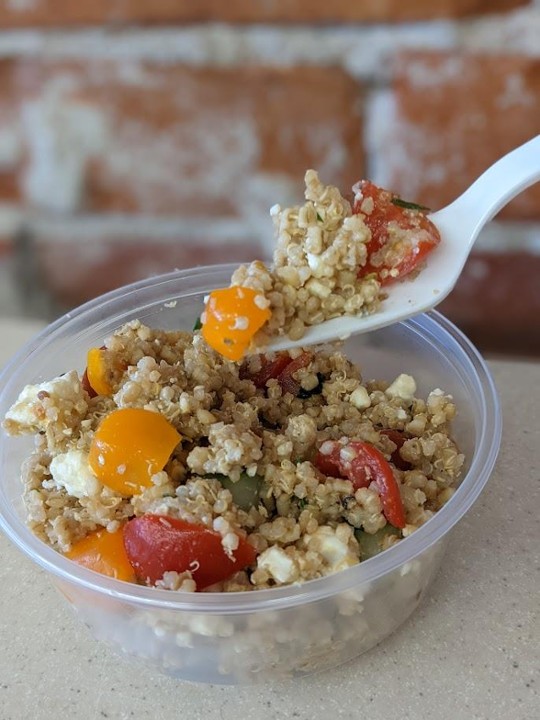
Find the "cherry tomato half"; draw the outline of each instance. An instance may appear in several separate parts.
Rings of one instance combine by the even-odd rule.
[[[240,537],[238,548],[234,550],[232,559],[224,550],[221,535],[201,525],[165,516],[147,514],[129,521],[124,528],[124,542],[127,555],[138,577],[143,581],[149,581],[153,583],[162,578],[165,572],[170,571],[181,573],[190,570],[199,590],[226,579],[235,573],[254,563],[257,551],[244,539]]]
[[[240,374],[241,379],[249,378],[253,381],[257,388],[265,388],[269,379],[277,379],[281,387],[284,395],[287,392],[296,397],[301,389],[300,383],[294,377],[295,372],[309,365],[313,358],[311,353],[303,353],[293,360],[287,352],[279,352],[273,359],[269,360],[265,356],[261,356],[261,368],[255,375],[250,375],[245,366],[241,369]]]
[[[252,376],[244,365],[240,370],[240,375],[241,379],[251,379],[257,388],[261,389],[265,388],[268,380],[277,378],[282,372],[293,360],[287,352],[280,352],[271,360],[264,355],[260,355],[261,369]]]
[[[83,566],[100,573],[117,579],[129,582],[136,582],[135,572],[126,554],[124,546],[123,527],[113,533],[109,533],[104,529],[94,531],[73,545],[73,546],[65,555],[70,559]]]
[[[283,394],[287,393],[287,392],[296,397],[301,387],[299,382],[294,377],[294,373],[299,370],[308,366],[313,358],[312,354],[307,352],[302,354],[290,362],[277,377],[277,379],[282,389]]]
[[[144,488],[152,485],[152,475],[163,469],[174,449],[181,440],[181,436],[167,419],[159,413],[141,408],[118,408],[108,414],[101,422],[94,434],[89,451],[89,464],[94,473],[103,484],[115,491],[127,495],[139,494]]]
[[[81,379],[81,384],[83,388],[91,398],[97,397],[98,393],[93,389],[91,385],[88,376],[88,372],[86,368]]]
[[[385,435],[397,446],[395,451],[391,454],[391,459],[393,463],[398,469],[406,471],[411,469],[412,465],[401,457],[400,450],[403,445],[410,437],[407,433],[396,429],[383,429],[379,432]]]
[[[426,209],[411,203],[405,203],[396,195],[380,188],[367,180],[363,180],[357,185],[358,190],[354,201],[353,212],[364,216],[364,221],[371,232],[371,240],[367,243],[368,263],[359,270],[359,278],[375,272],[383,286],[405,276],[417,268],[426,257],[440,242],[440,234],[435,226],[426,215]],[[373,206],[371,212],[363,212],[362,207],[365,200],[371,200]],[[392,228],[397,228],[398,234],[393,237]]]
[[[395,478],[391,467],[379,450],[372,445],[361,441],[351,441],[344,445],[336,440],[330,447],[326,444],[325,450],[331,449],[323,454],[320,449],[314,461],[315,466],[324,474],[333,477],[344,477],[351,481],[355,489],[369,486],[373,481],[377,486],[383,507],[383,513],[390,524],[398,528],[403,528],[406,524],[405,515],[398,484]]]
[[[204,320],[201,331],[204,338],[208,345],[225,357],[234,361],[240,360],[243,356],[256,332],[271,318],[271,312],[269,308],[260,306],[258,300],[263,299],[260,293],[252,288],[233,286],[233,287],[217,289],[210,293],[203,316]]]

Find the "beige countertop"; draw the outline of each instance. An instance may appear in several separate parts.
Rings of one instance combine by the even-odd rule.
[[[0,536],[0,720],[56,720],[60,718],[128,720],[214,719],[314,720],[336,718],[469,720],[525,720],[540,717],[539,634],[538,614],[539,574],[540,387],[540,364],[492,362],[491,367],[501,396],[504,415],[503,443],[496,469],[480,499],[454,531],[443,565],[426,599],[412,617],[391,637],[358,659],[332,671],[287,683],[242,688],[190,685],[150,672],[115,654],[91,637],[38,568]],[[35,329],[36,325],[0,321],[0,366]]]

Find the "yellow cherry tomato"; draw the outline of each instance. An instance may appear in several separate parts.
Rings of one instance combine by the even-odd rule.
[[[113,411],[105,417],[95,432],[89,451],[89,464],[94,473],[103,484],[115,491],[127,495],[139,494],[145,487],[151,486],[151,476],[163,469],[175,447],[181,441],[181,436],[166,418],[159,413],[139,408],[124,408]]]
[[[202,334],[207,344],[228,359],[235,361],[242,358],[249,346],[252,339],[256,333],[268,320],[272,315],[266,304],[266,300],[260,292],[246,287],[234,286],[227,288],[214,290],[209,296],[203,316]]]
[[[92,389],[99,395],[110,396],[113,392],[113,388],[110,381],[109,372],[106,365],[103,348],[91,348],[87,354],[87,366],[86,373],[88,381]]]

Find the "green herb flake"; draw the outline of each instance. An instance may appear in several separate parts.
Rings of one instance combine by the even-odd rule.
[[[430,208],[422,205],[406,201],[398,197],[394,197],[391,201],[393,205],[406,209],[424,212],[429,212]]]
[[[323,219],[321,215],[317,212],[316,217],[317,215],[317,219],[319,222],[323,222]]]
[[[298,506],[301,511],[305,509],[305,508],[308,504],[308,500],[305,498],[299,498],[298,501]]]
[[[196,319],[194,326],[193,327],[193,332],[199,331],[202,327],[200,316]]]

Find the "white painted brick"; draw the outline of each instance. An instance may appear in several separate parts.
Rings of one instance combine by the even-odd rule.
[[[364,145],[367,155],[367,175],[375,182],[383,186],[388,186],[389,180],[389,170],[390,166],[385,159],[387,149],[393,137],[397,122],[397,110],[395,97],[392,91],[388,89],[374,90],[368,97],[364,106]],[[393,148],[394,155],[399,152],[399,148]]]
[[[540,254],[540,223],[529,222],[492,221],[483,229],[475,245],[475,249],[488,252],[523,251]]]
[[[181,61],[196,66],[209,64],[224,67],[261,63],[276,66],[285,66],[302,64],[329,65],[341,65],[355,77],[380,82],[387,80],[390,72],[389,60],[396,51],[410,47],[430,49],[455,47],[457,40],[456,25],[448,21],[391,25],[332,26],[327,28],[258,26],[238,27],[222,25],[208,25],[179,28],[132,30],[109,32],[98,30],[55,31],[51,32],[25,31],[11,31],[0,34],[0,57],[18,55],[59,59],[80,58],[144,59],[165,62]]]
[[[471,51],[513,52],[535,56],[540,56],[540,0],[536,0],[529,6],[506,15],[472,19],[457,26],[458,38],[458,46]]]
[[[34,8],[37,4],[36,0],[5,0],[5,3],[8,9],[17,12],[22,12],[30,10]]]
[[[23,311],[20,296],[15,286],[15,279],[11,261],[0,258],[0,318],[5,317],[11,317],[20,316]]]
[[[166,62],[181,61],[194,65],[212,65],[229,67],[249,63],[261,63],[284,66],[302,63],[328,65],[339,64],[356,77],[378,82],[387,81],[390,71],[389,60],[395,52],[406,48],[441,49],[464,48],[471,50],[513,51],[536,56],[540,54],[540,6],[538,0],[529,6],[513,12],[457,22],[444,20],[390,25],[373,24],[352,26],[308,27],[255,25],[244,27],[210,24],[191,26],[183,28],[159,28],[122,30],[114,32],[101,30],[45,31],[23,30],[0,33],[0,56],[25,55],[62,59],[74,57],[144,59]]]
[[[0,238],[7,238],[13,236],[21,224],[24,216],[24,214],[20,207],[16,207],[9,203],[4,203],[0,202]]]
[[[106,119],[102,113],[91,107],[78,104],[65,104],[62,99],[64,90],[71,88],[70,78],[66,76],[60,82],[49,83],[43,96],[38,100],[24,103],[22,115],[24,132],[29,150],[29,162],[23,174],[23,184],[26,200],[35,205],[44,207],[55,212],[74,212],[78,210],[82,199],[85,166],[89,157],[105,149],[107,137]]]
[[[188,238],[190,242],[200,241],[206,246],[223,246],[232,241],[240,243],[247,242],[260,249],[262,259],[270,258],[274,243],[272,226],[267,207],[265,212],[248,219],[238,219],[166,217],[152,217],[141,215],[128,215],[116,214],[63,216],[39,211],[25,212],[14,206],[5,203],[0,205],[0,238],[11,238],[23,224],[38,245],[43,238],[49,243],[70,241],[85,244],[86,249],[93,247],[99,256],[100,239],[108,241],[131,239],[135,242],[169,242],[174,245]]]
[[[13,125],[9,125],[5,120],[0,126],[0,171],[11,168],[18,160],[22,151],[22,136],[19,128]]]
[[[437,182],[451,167],[451,161],[444,168],[436,162],[426,167],[425,154],[419,152],[417,156],[423,159],[415,164],[415,146],[424,150],[432,142],[434,151],[439,148],[439,140],[435,137],[426,137],[421,128],[413,124],[408,124],[402,116],[397,119],[395,97],[389,89],[381,89],[371,93],[365,105],[365,130],[364,143],[368,157],[367,174],[374,182],[384,187],[390,187],[391,181],[390,168],[394,173],[396,168],[401,167],[408,178],[410,198],[417,197],[421,178],[425,181],[426,176]],[[399,126],[400,137],[407,136],[407,151],[393,141]],[[419,77],[419,82],[425,81]]]

